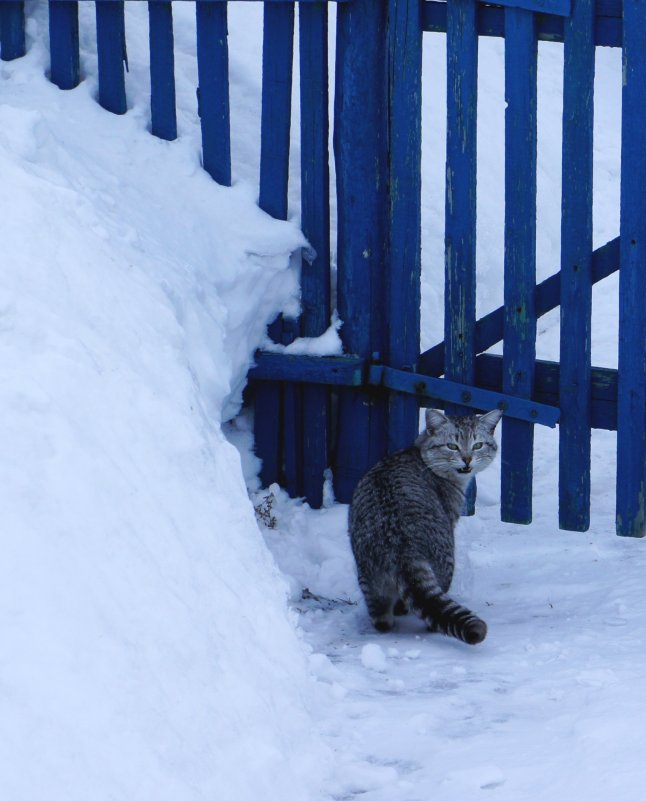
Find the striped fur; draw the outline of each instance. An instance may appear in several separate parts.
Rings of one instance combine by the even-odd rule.
[[[406,613],[410,606],[426,621],[429,630],[447,634],[470,644],[480,643],[486,637],[487,625],[472,612],[449,597],[448,592],[454,571],[454,530],[462,508],[466,489],[474,474],[486,468],[494,459],[497,448],[493,433],[502,413],[496,410],[481,416],[447,418],[440,412],[428,410],[427,426],[413,446],[386,457],[371,469],[357,485],[350,508],[349,523],[350,537],[360,584],[372,621],[379,631],[388,631],[393,627],[395,615]]]

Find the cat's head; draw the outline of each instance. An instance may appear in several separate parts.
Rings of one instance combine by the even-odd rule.
[[[494,435],[494,430],[502,415],[502,411],[497,409],[481,415],[447,417],[441,411],[426,409],[426,429],[420,434],[415,443],[420,450],[424,462],[436,474],[453,480],[458,479],[467,484],[474,474],[482,471],[494,460],[497,450],[497,445]]]

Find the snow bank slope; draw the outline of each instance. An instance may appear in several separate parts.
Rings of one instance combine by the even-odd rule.
[[[92,99],[93,76],[74,92],[62,93],[46,81],[40,41],[47,29],[41,16],[29,24],[34,42],[26,59],[0,66],[0,170],[1,174],[0,373],[2,556],[0,563],[0,627],[4,635],[0,665],[0,797],[14,801],[253,799],[260,797],[304,801],[316,790],[323,753],[311,736],[302,696],[309,690],[303,654],[286,613],[282,583],[260,539],[241,475],[238,454],[219,433],[219,415],[267,321],[294,291],[288,255],[302,243],[297,229],[262,216],[247,189],[219,189],[200,169],[192,137],[171,146],[148,135],[143,110],[119,119],[101,110]]]

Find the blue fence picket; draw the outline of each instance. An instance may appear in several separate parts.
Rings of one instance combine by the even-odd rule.
[[[593,118],[595,48],[594,43],[594,0],[576,0],[571,18],[565,21],[563,123],[561,256],[561,316],[560,379],[559,518],[560,528],[582,532],[588,529],[590,520],[591,370],[592,234]]]
[[[344,323],[341,332],[345,351],[365,358],[380,358],[385,346],[383,325],[385,252],[388,207],[387,190],[387,135],[385,77],[386,52],[382,34],[386,25],[386,5],[372,0],[355,0],[338,7],[334,143],[337,173],[338,259],[337,285],[339,314]],[[357,480],[386,452],[386,400],[366,391],[343,391],[339,393],[334,482],[336,499],[348,503]]]
[[[264,11],[262,70],[262,102],[260,179],[259,206],[277,219],[287,219],[289,161],[290,143],[294,24],[294,3],[266,4]]]
[[[505,230],[504,297],[505,307],[503,392],[530,399],[533,393],[536,327],[535,298],[536,268],[536,176],[537,142],[537,44],[533,11],[505,9],[505,93],[507,104],[505,122]],[[504,418],[502,430],[502,462],[501,517],[507,522],[530,523],[532,513],[533,424]]]
[[[476,270],[477,71],[478,41],[476,27],[476,3],[471,0],[455,0],[447,5],[447,135],[445,233],[445,358],[444,371],[447,379],[473,385],[475,365],[474,333],[475,329]],[[475,486],[472,482],[467,498],[465,513],[474,514]],[[470,414],[471,410],[449,404],[446,408],[448,415]]]
[[[215,181],[224,186],[231,186],[231,166],[228,49],[227,6],[226,2],[210,2],[206,0],[196,0],[198,82],[198,105],[201,124],[203,167]]]
[[[50,75],[50,80],[61,89],[65,90],[74,88],[78,85],[80,78],[78,0],[60,0],[56,2],[49,2]]]
[[[156,0],[148,4],[149,18],[150,71],[151,79],[151,130],[153,134],[163,139],[171,141],[177,138],[174,63],[174,45],[172,4],[170,0]]]
[[[125,24],[124,5],[123,0],[97,0],[96,5],[97,50],[99,82],[99,101],[102,107],[116,114],[123,114],[127,111],[124,66],[126,59]]]
[[[0,5],[0,55],[3,61],[8,61],[24,56],[26,51],[25,36],[24,2],[20,0],[4,0]]]
[[[330,315],[330,202],[328,141],[329,129],[328,94],[328,10],[325,2],[314,4],[304,4],[299,7],[300,100],[301,112],[301,227],[316,255],[304,258],[301,273],[302,334],[312,338],[323,333],[329,323]],[[303,388],[303,492],[310,505],[316,508],[322,505],[324,472],[329,463],[328,450],[330,403],[330,393],[327,388],[307,386]]]
[[[386,362],[392,367],[415,372],[420,348],[420,298],[421,264],[420,232],[421,224],[421,73],[422,37],[419,0],[390,0],[388,18],[388,47],[389,141],[390,145],[389,180],[390,191],[388,268],[387,281],[387,337]],[[409,445],[415,438],[419,429],[419,410],[416,398],[401,393],[389,393],[387,448],[390,452]]]
[[[254,395],[254,435],[255,453],[261,461],[261,466],[259,475],[262,486],[267,487],[281,479],[282,467],[282,415],[283,409],[281,384],[268,381],[262,381],[256,384]]]
[[[617,534],[624,536],[644,536],[646,532],[646,306],[644,294],[646,283],[646,127],[643,121],[643,112],[646,107],[646,11],[643,0],[624,0],[623,81],[622,109],[621,216],[620,226],[621,260],[619,298],[619,358],[617,464],[617,505],[616,522]]]
[[[294,18],[294,3],[265,5],[263,33],[261,143],[259,206],[277,219],[287,219],[293,59]],[[302,493],[302,462],[300,390],[287,384],[269,383],[257,388],[255,400],[255,430],[256,452],[262,461],[261,478],[264,487],[280,479],[293,497]],[[295,324],[281,317],[270,326],[270,334],[275,341],[287,345],[296,335]]]

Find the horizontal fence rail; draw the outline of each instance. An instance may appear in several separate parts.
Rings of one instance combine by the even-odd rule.
[[[452,402],[482,411],[492,408],[502,408],[509,417],[515,416],[516,409],[521,409],[518,419],[551,427],[560,421],[560,364],[537,359],[534,365],[534,389],[532,399],[525,400],[502,394],[502,356],[484,353],[475,358],[475,386],[460,384],[420,373],[411,373],[368,363],[359,357],[318,357],[267,353],[263,352],[256,355],[255,366],[250,369],[249,378],[255,381],[291,381],[348,387],[371,386],[390,386],[398,391],[417,396],[420,406],[428,405],[425,400],[437,402],[439,407]],[[618,371],[614,369],[592,367],[590,380],[591,428],[617,431],[617,397]],[[474,389],[494,390],[498,396],[479,395]],[[550,407],[544,418],[535,404]]]
[[[622,0],[597,0],[594,25],[594,44],[600,46],[621,47],[623,39]],[[476,19],[477,31],[480,36],[505,37],[505,9],[479,3],[477,9]],[[447,33],[447,3],[436,0],[422,0],[422,22],[424,30],[428,32]],[[536,34],[538,39],[543,41],[564,42],[566,17],[536,13]]]
[[[453,406],[464,407],[463,413],[467,414],[477,410],[482,411],[498,408],[504,411],[507,417],[553,427],[559,422],[560,411],[557,407],[510,395],[481,389],[473,385],[437,378],[367,362],[357,357],[321,357],[260,353],[256,357],[256,363],[249,373],[249,379],[271,381],[290,381],[338,386],[371,388],[380,387],[395,390],[400,394],[415,396],[417,406],[429,406],[426,400],[436,401],[449,409]]]

